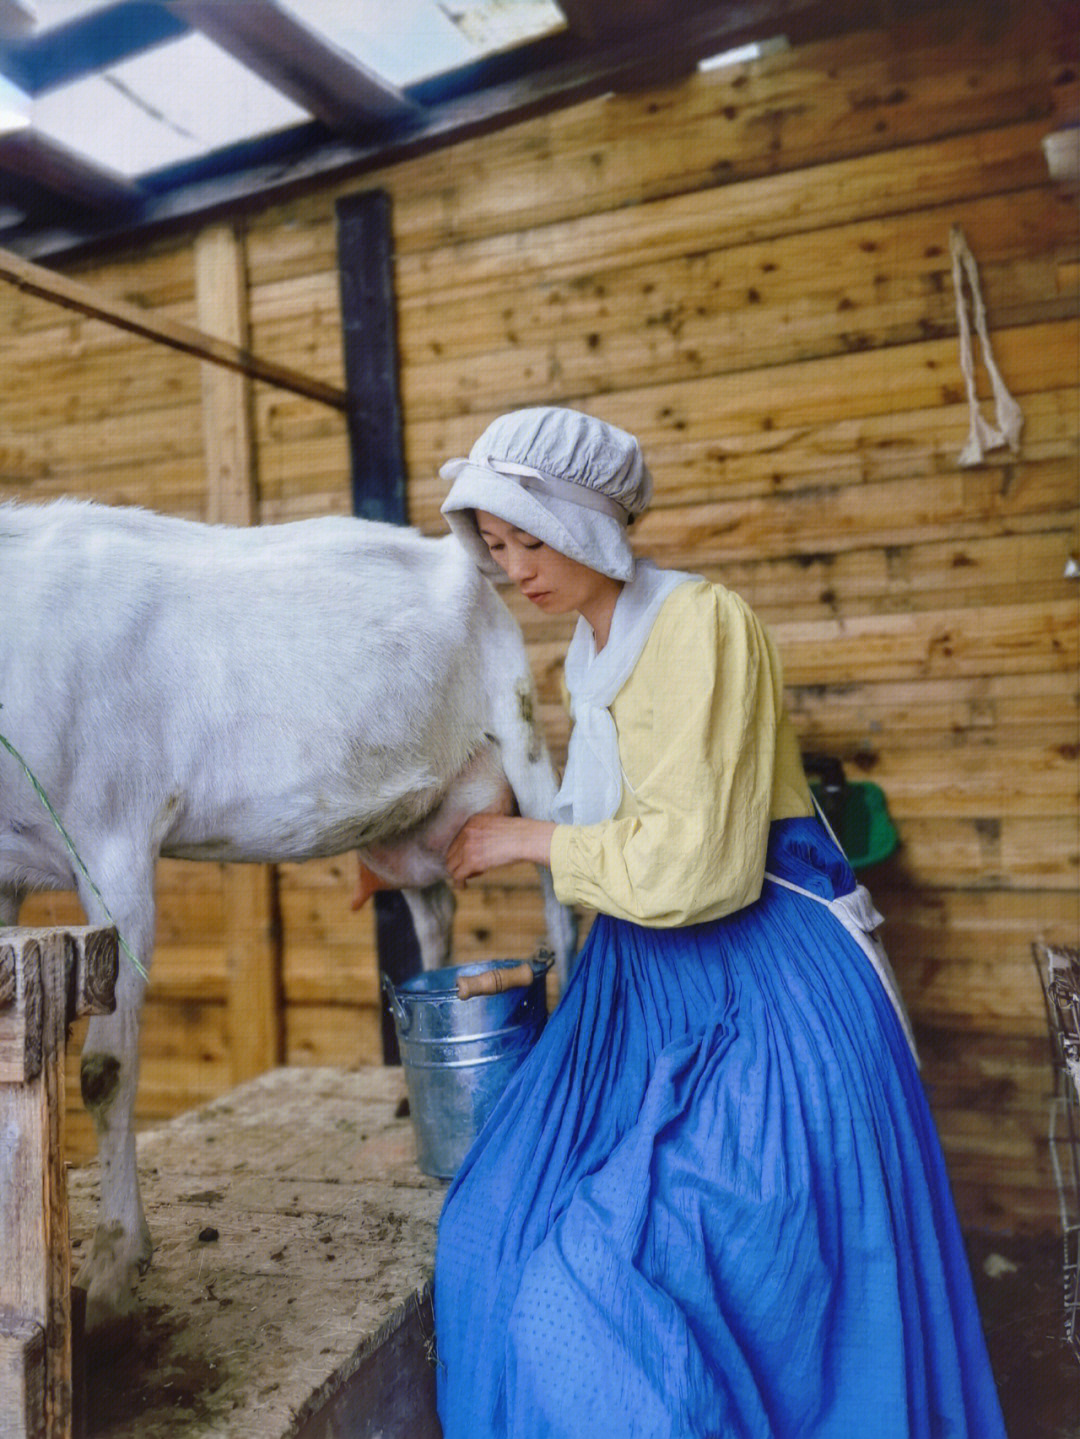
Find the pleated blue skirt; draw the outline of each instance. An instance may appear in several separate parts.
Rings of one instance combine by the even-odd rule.
[[[439,1412],[446,1438],[666,1439],[667,1435],[753,1439],[1003,1439],[1004,1430],[947,1175],[920,1079],[896,1014],[867,957],[824,905],[767,881],[760,901],[722,920],[676,930],[655,930],[600,915],[540,1041],[508,1087],[448,1191],[439,1229],[435,1282]],[[816,820],[787,820],[771,826],[769,871],[828,900],[855,887],[849,865]]]

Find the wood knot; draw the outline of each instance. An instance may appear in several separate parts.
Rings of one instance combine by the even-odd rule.
[[[15,951],[10,945],[1,945],[0,950],[0,1011],[15,1003],[17,991]]]
[[[24,945],[22,957],[23,981],[23,1017],[25,1040],[25,1074],[27,1079],[35,1078],[41,1073],[43,1053],[44,994],[43,990],[41,950],[37,940],[31,939]]]

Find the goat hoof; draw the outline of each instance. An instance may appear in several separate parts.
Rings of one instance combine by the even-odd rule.
[[[90,1250],[74,1281],[86,1294],[85,1330],[88,1341],[96,1347],[110,1347],[129,1333],[138,1309],[136,1290],[138,1278],[150,1266],[151,1250],[148,1232],[143,1239],[129,1235],[121,1224],[99,1226],[94,1236]]]

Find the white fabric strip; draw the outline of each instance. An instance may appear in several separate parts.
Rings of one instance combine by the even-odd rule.
[[[916,1063],[920,1063],[910,1022],[892,969],[883,946],[874,931],[883,923],[883,917],[876,909],[868,890],[860,884],[848,894],[829,900],[766,870],[765,878],[773,883],[811,899],[827,908],[848,932],[867,956],[884,988],[898,1018]]]
[[[568,481],[523,464],[488,457],[485,467],[494,474],[517,482],[530,491],[566,500],[588,509],[612,516],[625,525],[629,519],[628,511],[619,503],[608,496],[579,483]]]
[[[617,601],[607,644],[597,654],[592,628],[580,617],[565,659],[565,677],[572,703],[573,726],[563,781],[551,815],[560,824],[592,824],[613,817],[621,802],[623,782],[616,729],[608,709],[635,666],[662,605],[674,588],[699,576],[661,569],[649,561],[637,560],[633,578],[624,585]]]
[[[962,230],[954,224],[950,231],[950,248],[960,346],[960,361],[969,401],[970,427],[968,437],[958,459],[960,466],[970,467],[981,464],[985,451],[1007,445],[1015,453],[1019,452],[1023,415],[1020,407],[1008,390],[995,363],[987,327],[985,310],[975,261]],[[963,288],[965,274],[971,289],[975,325],[982,348],[983,359],[990,377],[996,406],[996,427],[989,424],[980,412],[976,391],[971,334]]]

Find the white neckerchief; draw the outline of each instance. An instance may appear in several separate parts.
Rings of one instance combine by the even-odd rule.
[[[613,817],[621,803],[623,780],[616,729],[608,709],[637,663],[659,611],[669,594],[680,584],[700,577],[683,572],[662,570],[650,561],[636,560],[633,578],[625,584],[615,605],[608,641],[597,655],[592,627],[580,617],[566,656],[565,677],[571,700],[573,724],[563,782],[553,806],[552,817],[559,824],[589,824]]]

